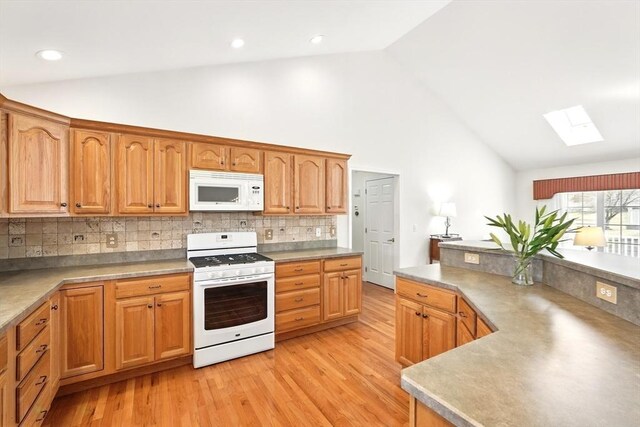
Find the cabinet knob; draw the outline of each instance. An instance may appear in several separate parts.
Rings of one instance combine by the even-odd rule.
[[[299,210],[301,208],[298,206],[296,206],[296,210]]]
[[[148,204],[148,208],[153,208],[153,205],[152,204]]]
[[[236,162],[233,162],[232,165],[235,166],[236,166]]]
[[[157,303],[157,306],[160,307],[162,306],[162,303]]]
[[[465,318],[468,316],[462,311],[461,311],[458,313],[460,317]]]
[[[153,304],[148,304],[147,307],[149,308],[153,308]]]
[[[65,202],[63,202],[59,205],[62,207],[67,207],[67,203]]]
[[[74,205],[78,208],[81,208],[82,207],[81,203],[77,203]]]
[[[160,208],[161,205],[160,204],[156,204],[155,206],[156,208]]]
[[[423,314],[422,317],[426,319],[426,318],[430,317],[426,314]]]
[[[290,207],[288,206],[285,207],[287,208],[285,209],[290,210]]]
[[[224,165],[224,160],[221,160],[220,163],[222,165]]]
[[[52,310],[58,310],[58,305],[56,304],[52,306],[51,309]]]
[[[326,209],[329,210],[332,208],[329,206],[327,206]]]
[[[416,311],[415,314],[417,316],[421,316],[421,313]]]

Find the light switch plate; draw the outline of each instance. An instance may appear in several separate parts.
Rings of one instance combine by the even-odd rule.
[[[617,287],[600,282],[596,281],[596,296],[601,299],[613,304],[617,304]]]
[[[335,226],[331,226],[330,229],[330,235],[331,237],[335,237],[336,235],[336,228]]]
[[[464,256],[464,262],[467,263],[479,265],[480,261],[479,256],[479,254],[475,253],[465,253]]]
[[[321,237],[322,231],[323,230],[319,227],[318,226],[315,230],[315,236],[317,237]]]

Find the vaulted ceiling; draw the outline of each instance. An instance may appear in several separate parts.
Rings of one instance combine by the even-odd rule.
[[[12,85],[228,63],[383,49],[443,100],[481,138],[517,170],[640,157],[640,2],[633,0],[539,0],[517,1],[498,0],[360,1],[273,0],[258,1],[0,1],[0,88]],[[603,136],[605,141],[567,148],[542,117],[544,113],[582,104]],[[64,61],[48,63],[35,57],[36,50],[56,48],[65,52]],[[247,44],[241,49],[231,49],[228,42],[240,36]],[[328,35],[319,46],[308,42],[315,34]]]

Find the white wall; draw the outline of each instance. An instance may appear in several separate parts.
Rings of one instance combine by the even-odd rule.
[[[432,218],[430,211],[434,201],[451,199],[456,202],[459,216],[453,220],[452,230],[469,239],[478,238],[487,233],[482,214],[493,214],[513,209],[515,173],[506,163],[473,134],[442,102],[409,75],[386,52],[367,52],[230,65],[1,88],[3,94],[10,98],[75,117],[230,137],[349,153],[353,154],[351,168],[400,174],[400,207],[401,229],[400,266],[423,264],[426,258],[428,234],[443,231],[442,218]],[[338,241],[343,244],[348,241],[347,221],[342,217],[338,223]]]
[[[617,161],[583,164],[570,166],[522,171],[518,172],[516,176],[516,197],[518,218],[531,221],[534,219],[536,206],[548,205],[548,208],[553,208],[553,200],[533,200],[533,180],[560,178],[595,175],[640,171],[640,157]]]

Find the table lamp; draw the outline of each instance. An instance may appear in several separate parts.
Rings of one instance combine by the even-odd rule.
[[[600,227],[582,227],[577,230],[574,240],[574,245],[579,246],[585,246],[587,250],[592,250],[596,247],[602,247],[606,246],[606,241],[603,229]]]
[[[456,211],[456,207],[455,203],[451,202],[447,202],[441,204],[438,214],[439,216],[446,217],[445,224],[446,229],[445,230],[445,234],[441,237],[450,237],[448,231],[451,224],[450,217],[456,217],[457,212]]]

